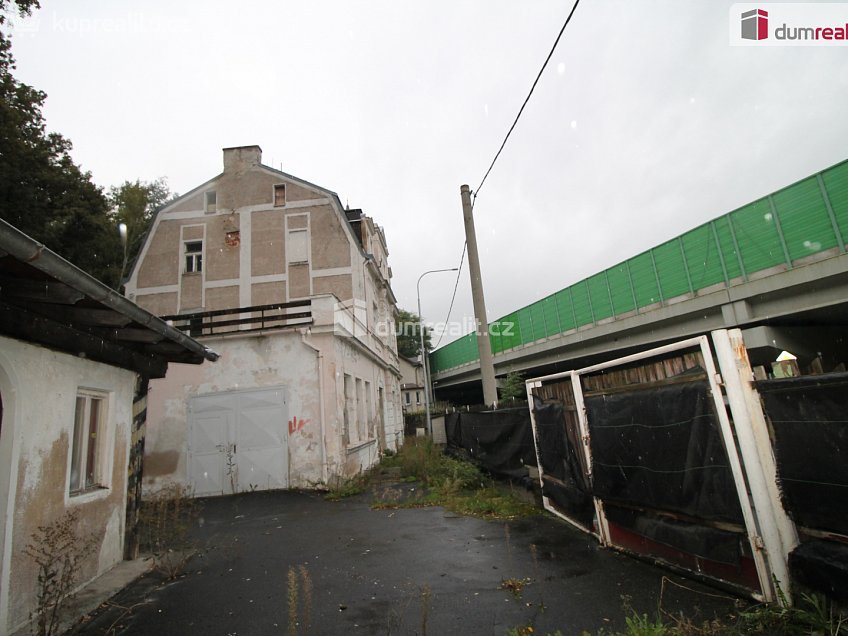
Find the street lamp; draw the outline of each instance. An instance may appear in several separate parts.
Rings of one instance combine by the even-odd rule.
[[[428,358],[424,343],[424,330],[420,299],[420,283],[423,277],[429,274],[443,272],[458,271],[458,268],[448,268],[426,271],[418,279],[416,288],[417,290],[417,300],[419,323],[420,349],[424,369],[425,397],[426,425],[427,434],[432,437],[432,427],[430,409],[430,385],[428,369]]]
[[[119,292],[122,285],[128,258],[128,231],[126,223],[120,223],[118,226],[119,234],[123,250],[123,259],[121,271],[119,279]]]

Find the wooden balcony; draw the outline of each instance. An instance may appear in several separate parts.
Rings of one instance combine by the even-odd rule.
[[[299,327],[313,324],[311,301],[305,300],[286,303],[279,303],[165,316],[161,318],[172,323],[174,327],[194,337],[213,335],[239,334],[291,327]]]

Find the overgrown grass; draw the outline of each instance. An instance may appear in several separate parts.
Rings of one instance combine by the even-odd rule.
[[[756,605],[724,619],[715,619],[698,624],[685,617],[672,615],[662,609],[653,617],[635,611],[630,605],[628,598],[623,597],[623,609],[628,615],[625,619],[626,629],[622,632],[599,631],[597,636],[742,636],[766,634],[794,636],[808,635],[823,636],[848,636],[848,615],[839,611],[822,595],[801,594],[795,606],[790,607],[782,596],[779,603]]]
[[[360,494],[366,490],[369,482],[369,473],[360,473],[350,478],[339,478],[332,480],[327,486],[327,493],[323,496],[326,501],[337,501]]]
[[[494,519],[510,519],[538,514],[539,510],[532,504],[521,499],[511,487],[497,483],[482,473],[479,468],[469,462],[448,456],[428,438],[409,438],[398,453],[383,459],[382,467],[400,467],[402,479],[419,481],[424,487],[416,497],[402,501],[394,499],[378,501],[372,505],[376,508],[401,508],[405,507],[442,506],[458,514]]]

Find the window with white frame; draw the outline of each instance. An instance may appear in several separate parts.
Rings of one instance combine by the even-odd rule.
[[[357,378],[355,379],[356,399],[356,423],[358,436],[358,440],[364,440],[367,438],[364,391],[363,379]]]
[[[289,263],[304,263],[308,262],[308,229],[296,229],[288,231],[288,243],[286,247]]]
[[[105,455],[104,442],[106,435],[106,427],[107,399],[105,394],[87,390],[81,390],[77,392],[74,420],[74,428],[72,442],[69,493],[75,495],[96,488],[105,486]]]
[[[195,241],[188,241],[184,243],[185,261],[185,273],[196,273],[202,271],[203,259],[203,240],[197,240]]]
[[[354,384],[352,376],[344,373],[343,384],[345,403],[343,417],[343,437],[346,444],[356,441],[351,434],[356,432],[355,421],[355,405]]]
[[[371,383],[365,380],[364,384],[365,406],[365,427],[366,433],[369,438],[373,438],[377,435],[374,429],[374,420],[375,416],[373,404],[372,389]]]

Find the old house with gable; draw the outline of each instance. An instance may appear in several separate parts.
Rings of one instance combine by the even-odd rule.
[[[353,475],[375,464],[382,449],[395,449],[402,441],[401,390],[395,331],[396,301],[391,289],[386,240],[382,228],[360,210],[345,209],[334,192],[262,164],[258,145],[223,149],[224,171],[158,211],[125,286],[127,296],[219,352],[222,358],[217,365],[184,366],[151,386],[145,468],[146,487],[154,489],[167,481],[186,482],[198,496],[249,490],[315,486]]]

